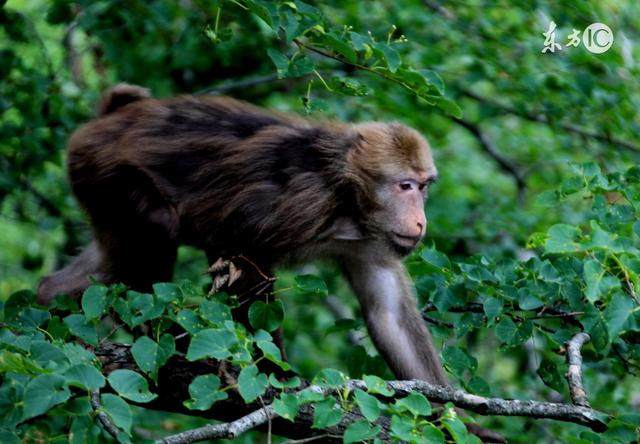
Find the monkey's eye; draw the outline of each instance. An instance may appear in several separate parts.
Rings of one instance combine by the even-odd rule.
[[[419,186],[419,190],[422,191],[426,188],[427,184],[425,183],[421,183]]]
[[[399,185],[400,189],[404,191],[406,191],[412,189],[412,183],[410,182],[401,182]]]

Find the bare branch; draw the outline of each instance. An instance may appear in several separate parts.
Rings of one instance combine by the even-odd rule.
[[[274,415],[273,407],[269,405],[264,407],[238,419],[232,422],[214,425],[208,425],[173,435],[156,441],[156,444],[178,444],[189,443],[206,439],[219,438],[233,439],[245,432],[263,424],[269,421],[269,418]]]
[[[100,392],[97,390],[91,393],[90,400],[91,405],[98,419],[102,425],[105,430],[112,436],[117,439],[120,432],[116,425],[112,422],[108,415],[101,410],[100,397]]]
[[[574,404],[578,406],[590,407],[586,392],[583,387],[582,380],[582,363],[581,348],[583,344],[589,341],[591,337],[586,333],[582,332],[577,334],[570,340],[566,344],[566,357],[569,367],[566,376],[569,387],[570,395]]]

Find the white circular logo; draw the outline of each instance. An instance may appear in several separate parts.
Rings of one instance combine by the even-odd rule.
[[[582,38],[584,46],[592,53],[597,54],[604,53],[612,46],[614,39],[613,33],[609,27],[602,23],[593,23],[584,30]]]

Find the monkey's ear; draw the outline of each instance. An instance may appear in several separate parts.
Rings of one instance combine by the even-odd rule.
[[[336,220],[330,230],[331,233],[330,238],[337,240],[350,240],[352,241],[365,239],[361,231],[353,220],[347,217],[341,217]]]

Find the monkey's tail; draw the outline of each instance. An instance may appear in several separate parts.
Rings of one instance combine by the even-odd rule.
[[[124,83],[120,83],[107,90],[103,96],[99,106],[99,115],[102,116],[109,114],[130,103],[151,97],[149,89],[140,86]]]

